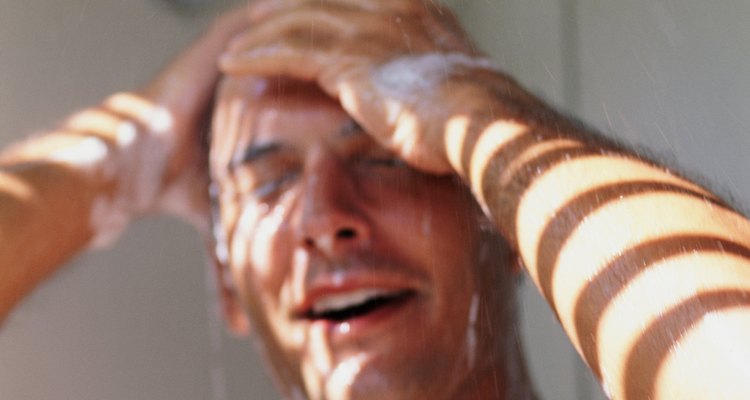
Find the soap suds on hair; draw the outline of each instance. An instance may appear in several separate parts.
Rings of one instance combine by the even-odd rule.
[[[373,84],[378,91],[387,98],[402,99],[409,99],[419,96],[432,89],[454,73],[458,67],[482,69],[497,69],[489,59],[481,57],[474,57],[460,53],[430,53],[417,56],[410,56],[398,58],[385,64],[377,69],[374,74]],[[395,105],[389,105],[390,109]]]

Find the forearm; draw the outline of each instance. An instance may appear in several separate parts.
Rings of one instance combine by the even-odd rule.
[[[16,303],[67,260],[82,249],[107,243],[123,230],[132,216],[148,211],[160,189],[162,173],[166,160],[162,148],[168,146],[166,142],[146,137],[144,130],[156,128],[169,123],[156,107],[134,94],[120,94],[110,98],[100,106],[75,114],[57,130],[34,137],[5,150],[0,159],[0,261],[0,322]],[[151,153],[143,153],[145,147],[150,147]],[[148,162],[152,165],[144,169],[141,165]]]
[[[4,320],[14,305],[38,283],[52,273],[55,269],[89,241],[93,234],[89,224],[89,214],[94,194],[87,179],[68,169],[39,162],[3,168],[1,173],[0,194],[2,205],[0,209],[0,291],[0,321]]]
[[[614,398],[640,399],[667,395],[671,398],[715,398],[718,389],[727,389],[731,399],[748,397],[747,376],[741,376],[750,352],[746,339],[750,333],[750,223],[706,190],[660,167],[585,133],[523,92],[509,80],[484,95],[493,112],[474,114],[476,121],[462,129],[454,117],[453,131],[447,130],[446,143],[452,164],[465,179],[496,224],[517,249],[532,279],[553,307],[570,338],[597,375],[601,377]],[[705,366],[717,362],[721,369]]]
[[[5,150],[0,157],[0,323],[17,302],[63,262],[82,249],[111,242],[133,217],[156,211],[171,213],[183,218],[200,230],[207,229],[207,178],[204,152],[199,143],[219,73],[216,63],[230,38],[247,27],[247,9],[240,8],[217,19],[211,29],[171,63],[164,71],[139,92],[112,95],[96,107],[74,114],[57,130],[31,139]]]

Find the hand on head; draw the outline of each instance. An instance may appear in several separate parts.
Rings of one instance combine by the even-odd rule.
[[[280,385],[290,397],[301,386],[309,398],[444,398],[459,392],[483,391],[496,367],[518,355],[491,339],[492,332],[513,320],[511,266],[507,245],[480,225],[483,215],[467,188],[450,177],[434,175],[454,172],[445,155],[444,124],[468,104],[485,107],[478,98],[466,103],[455,97],[467,70],[487,69],[487,62],[475,54],[448,11],[424,1],[351,1],[260,1],[250,7],[251,27],[234,38],[220,64],[226,76],[217,94],[211,144],[211,176],[216,188],[217,265],[226,315],[231,326],[244,333],[251,322]]]
[[[476,53],[451,12],[432,1],[408,0],[366,1],[362,0],[313,1],[307,0],[269,0],[254,2],[250,10],[252,27],[235,38],[221,59],[221,69],[229,75],[289,76],[296,79],[316,81],[329,95],[339,100],[346,111],[384,146],[400,155],[405,161],[423,170],[435,173],[453,172],[445,150],[444,130],[449,119],[480,100],[473,100],[466,89],[457,90],[470,71],[491,69],[489,62]]]
[[[218,18],[208,32],[168,65],[158,76],[135,95],[142,98],[142,108],[155,108],[168,117],[169,125],[143,123],[146,128],[140,133],[147,143],[150,137],[159,137],[168,143],[168,154],[160,155],[166,158],[164,171],[153,171],[162,175],[161,193],[145,211],[166,211],[184,217],[202,229],[206,228],[207,202],[207,187],[206,158],[202,143],[210,118],[213,96],[220,77],[217,61],[230,39],[250,25],[248,10],[244,7],[228,13]],[[123,110],[117,110],[134,119],[139,119],[136,110],[130,110],[127,103],[122,103]],[[133,165],[137,169],[152,169],[153,165]]]

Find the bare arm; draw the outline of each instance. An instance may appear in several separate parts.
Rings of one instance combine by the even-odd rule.
[[[750,347],[743,338],[750,332],[750,222],[709,192],[667,170],[581,133],[568,123],[553,116],[540,122],[535,114],[522,112],[511,117],[493,119],[483,126],[464,130],[462,146],[469,149],[451,158],[498,226],[515,244],[530,275],[557,315],[571,340],[613,398],[742,398],[748,396],[747,363]],[[524,102],[523,98],[503,95],[496,107],[516,107]]]
[[[0,323],[15,305],[39,283],[50,275],[64,262],[83,249],[108,244],[127,226],[131,218],[157,210],[176,213],[199,225],[204,223],[206,177],[201,167],[201,154],[197,145],[201,123],[207,111],[218,74],[216,60],[229,38],[246,26],[245,10],[225,16],[199,41],[171,64],[158,78],[139,92],[114,94],[97,106],[74,114],[57,129],[28,139],[5,150],[0,157],[0,306]]]
[[[591,134],[550,109],[472,51],[446,11],[427,1],[344,1],[296,7],[301,1],[277,1],[259,10],[260,27],[236,42],[223,65],[229,73],[286,73],[302,79],[314,79],[333,96],[373,135],[416,167],[436,173],[454,173],[461,176],[499,228],[522,257],[526,269],[557,314],[567,334],[613,398],[746,398],[750,393],[748,370],[750,325],[750,223],[704,188]]]

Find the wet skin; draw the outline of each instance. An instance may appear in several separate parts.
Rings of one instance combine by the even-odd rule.
[[[228,313],[247,312],[282,391],[290,398],[303,393],[308,398],[406,399],[485,398],[481,391],[504,386],[510,342],[502,339],[513,323],[515,306],[509,250],[496,233],[483,227],[483,215],[470,194],[455,178],[429,175],[409,167],[380,146],[356,125],[338,104],[311,85],[280,81],[269,83],[247,78],[226,78],[221,87],[215,114],[211,147],[211,174],[219,193],[218,252],[231,279]],[[235,321],[244,316],[229,315]]]

